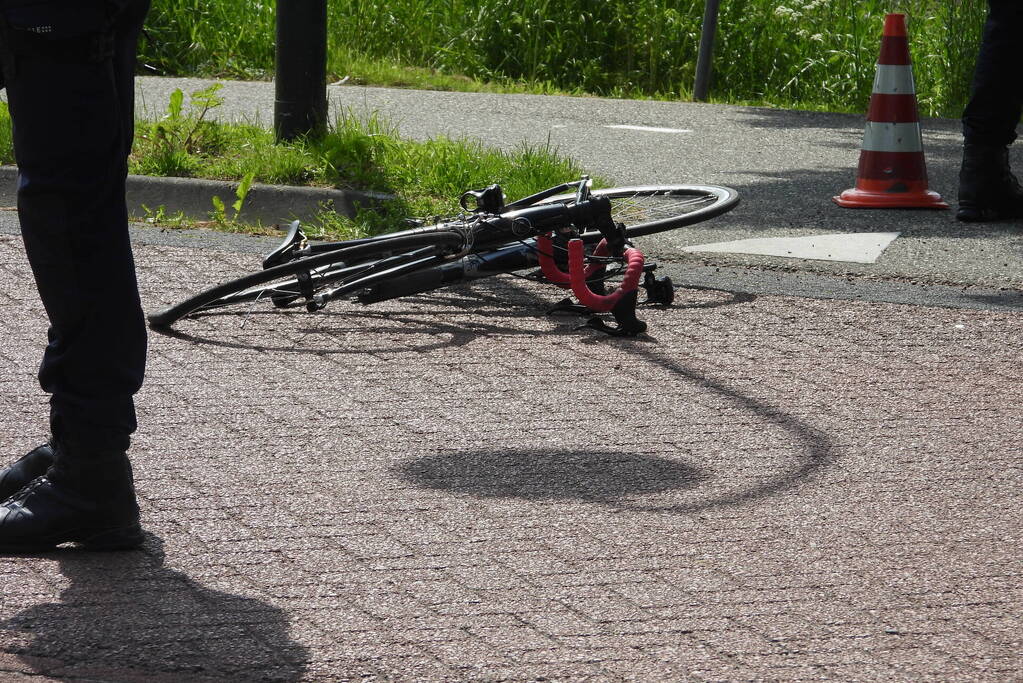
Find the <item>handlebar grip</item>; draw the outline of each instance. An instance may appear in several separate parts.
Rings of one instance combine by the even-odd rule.
[[[569,240],[569,277],[572,290],[578,300],[585,306],[596,312],[610,312],[623,296],[638,290],[640,278],[643,272],[644,260],[643,254],[635,248],[626,248],[624,255],[627,265],[623,282],[616,291],[608,295],[599,295],[591,291],[586,282],[587,278],[584,263],[584,246],[581,239]]]

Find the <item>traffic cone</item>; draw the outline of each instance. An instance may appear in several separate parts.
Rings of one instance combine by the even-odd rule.
[[[855,188],[844,191],[833,199],[838,205],[849,208],[918,208],[947,209],[948,205],[936,192],[929,190],[904,14],[887,14],[875,80],[868,113]]]

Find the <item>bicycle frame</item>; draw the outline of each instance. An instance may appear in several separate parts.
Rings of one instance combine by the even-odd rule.
[[[637,249],[626,249],[624,229],[613,222],[609,199],[589,195],[590,180],[585,177],[576,183],[567,183],[505,206],[498,186],[463,194],[460,201],[464,209],[469,196],[476,199],[477,205],[470,217],[459,221],[468,225],[467,246],[463,253],[450,256],[424,249],[418,258],[408,259],[328,291],[312,296],[308,306],[311,311],[322,308],[330,301],[351,292],[360,291],[357,301],[366,304],[422,293],[448,285],[542,266],[542,271],[553,284],[569,287],[584,306],[593,312],[611,312],[619,324],[617,328],[601,327],[605,332],[632,336],[647,328],[635,315],[640,275],[647,273],[652,284],[654,266],[645,267],[642,254]],[[603,267],[585,267],[584,240],[577,238],[582,227],[596,228],[602,237],[598,249],[600,257],[624,257],[628,264],[623,285],[611,295],[593,291],[590,286],[594,276],[603,274]],[[554,257],[553,233],[559,238],[573,237],[568,242],[568,274],[560,270]],[[577,191],[573,201],[534,205],[574,187]],[[452,223],[442,223],[428,228],[412,228],[396,235],[411,235],[426,230],[450,229]]]

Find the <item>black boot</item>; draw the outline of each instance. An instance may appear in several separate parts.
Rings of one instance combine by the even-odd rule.
[[[36,448],[13,463],[0,470],[0,502],[5,501],[36,478],[45,474],[54,461],[54,454],[50,444],[46,443]]]
[[[36,479],[0,506],[0,552],[37,552],[49,550],[63,543],[73,542],[91,550],[123,550],[139,546],[143,540],[130,463],[124,453],[91,454],[87,459],[67,457],[58,441],[56,449],[56,462],[45,475]]]
[[[982,222],[1023,217],[1023,192],[1017,179],[1010,170],[1007,147],[966,143],[964,147],[963,160],[960,173],[958,220],[968,222]]]

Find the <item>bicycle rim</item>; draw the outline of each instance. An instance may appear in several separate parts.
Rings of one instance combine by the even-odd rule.
[[[735,190],[726,187],[707,185],[654,185],[648,186],[621,187],[593,190],[591,195],[606,197],[611,200],[613,220],[625,224],[627,237],[633,238],[656,233],[698,223],[728,212],[738,204],[739,198]],[[570,200],[575,195],[561,195],[544,200],[540,203]],[[583,233],[583,238],[588,241],[599,239],[599,232]]]
[[[351,246],[338,245],[338,249],[289,262],[228,281],[203,291],[179,303],[152,314],[148,318],[152,328],[166,328],[187,316],[227,309],[240,313],[250,309],[247,305],[263,306],[264,310],[305,304],[308,296],[344,280],[359,277],[372,269],[375,263],[387,257],[420,248],[459,249],[464,242],[463,236],[454,232],[432,232],[364,242]]]

